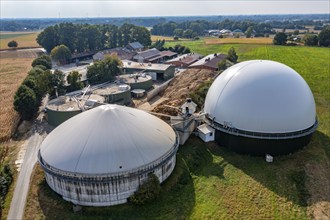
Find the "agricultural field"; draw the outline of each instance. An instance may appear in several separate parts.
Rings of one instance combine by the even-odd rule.
[[[269,38],[264,37],[256,38],[247,38],[243,37],[245,38],[205,38],[204,40],[206,45],[211,44],[272,44],[273,39],[268,37]]]
[[[18,48],[37,47],[41,47],[37,44],[36,39],[39,33],[37,32],[0,32],[0,49],[8,49],[8,47],[7,45],[9,41],[15,40],[18,44]]]
[[[89,207],[83,207],[81,212],[73,213],[71,204],[64,201],[47,186],[41,168],[37,165],[33,176],[25,213],[25,219],[124,219],[312,219],[329,219],[330,215],[330,96],[329,88],[330,82],[329,64],[330,56],[330,48],[304,47],[293,47],[266,45],[244,44],[206,44],[203,40],[182,42],[182,45],[187,46],[194,52],[205,55],[210,53],[221,52],[226,53],[230,47],[234,47],[238,54],[240,61],[255,59],[268,59],[281,62],[295,69],[307,81],[313,92],[316,102],[319,127],[313,136],[311,143],[303,149],[291,155],[275,157],[273,163],[266,163],[264,158],[239,155],[229,151],[213,143],[204,143],[193,135],[185,145],[180,147],[177,156],[177,165],[172,175],[162,186],[162,193],[156,201],[143,206],[136,206],[129,204],[101,208]],[[165,46],[173,46],[178,42],[168,42]]]
[[[190,39],[183,38],[179,38],[179,40],[174,40],[173,37],[165,36],[151,35],[151,41],[154,42],[158,40],[163,40],[164,38],[166,42],[172,42],[170,41],[176,42],[189,40]]]

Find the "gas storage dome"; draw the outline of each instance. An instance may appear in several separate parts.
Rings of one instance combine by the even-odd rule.
[[[270,155],[288,154],[308,144],[311,136],[317,127],[315,104],[313,95],[309,87],[305,81],[296,71],[285,65],[277,62],[265,60],[253,60],[237,64],[229,68],[219,75],[210,87],[206,97],[204,111],[206,114],[206,122],[216,129],[216,141],[221,145],[240,153],[256,155],[272,154]]]
[[[149,173],[154,173],[162,183],[169,176],[175,167],[176,159],[176,152],[178,148],[178,138],[173,128],[160,119],[143,111],[123,106],[109,104],[100,106],[73,117],[63,123],[52,131],[45,139],[40,148],[38,158],[41,165],[45,172],[45,177],[49,186],[66,200],[78,205],[95,206],[105,206],[125,203],[130,196],[136,191],[141,184],[147,180]]]

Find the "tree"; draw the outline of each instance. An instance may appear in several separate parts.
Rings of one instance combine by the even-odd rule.
[[[66,90],[65,89],[65,79],[64,81],[65,76],[63,72],[59,70],[56,69],[53,73],[49,76],[50,86],[49,94],[53,96],[54,95],[55,95],[56,88],[57,90],[58,95],[62,95],[65,94]]]
[[[52,49],[51,53],[51,57],[56,61],[57,61],[61,64],[65,64],[66,63],[71,59],[72,55],[70,50],[67,46],[63,45],[59,45]]]
[[[18,89],[15,95],[14,100],[14,109],[19,113],[23,120],[28,120],[32,118],[37,111],[38,109],[36,96],[33,90],[25,85],[21,85]]]
[[[27,75],[29,76],[23,81],[22,85],[26,85],[28,87],[32,90],[33,90],[34,93],[36,97],[36,102],[38,105],[41,101],[44,94],[43,93],[39,87],[38,88],[37,81],[34,76]]]
[[[50,91],[51,87],[50,82],[50,77],[52,74],[50,70],[47,70],[45,71],[41,69],[34,67],[33,69],[28,72],[28,77],[33,77],[36,83],[37,89],[35,92],[38,99],[40,96],[40,100],[46,93]]]
[[[18,45],[18,44],[15,40],[11,40],[13,41],[8,42],[7,46],[11,48],[14,47],[16,48]]]
[[[232,47],[231,47],[228,52],[228,54],[227,59],[232,62],[235,63],[236,63],[238,59],[238,55],[236,53],[235,49]]]
[[[319,45],[322,46],[329,47],[330,45],[330,26],[325,27],[321,32],[320,32],[318,37],[319,39]]]
[[[254,27],[250,26],[245,33],[246,37],[247,38],[251,38],[253,30],[253,28]]]
[[[142,205],[155,199],[160,194],[161,190],[160,183],[158,177],[154,174],[152,173],[148,175],[148,177],[147,181],[143,183],[133,195],[133,196],[130,197],[130,201],[134,204],[138,205]]]
[[[67,77],[67,81],[69,85],[68,90],[69,92],[81,89],[85,86],[84,85],[81,81],[81,77],[82,75],[77,71],[72,71],[72,73],[71,71]]]
[[[35,66],[41,65],[45,67],[46,69],[50,69],[52,68],[52,64],[50,56],[46,55],[43,55],[33,60],[32,65],[32,67],[37,67]]]
[[[318,44],[318,39],[317,35],[307,34],[304,37],[304,45],[307,46],[317,46]]]
[[[50,52],[55,46],[59,44],[59,39],[58,26],[50,26],[43,30],[37,37],[37,43],[47,50],[47,52]]]
[[[287,41],[287,34],[283,32],[279,32],[274,36],[273,43],[275,45],[285,45]]]
[[[122,63],[119,58],[115,55],[107,55],[103,60],[95,62],[94,65],[88,67],[87,76],[89,82],[92,83],[99,83],[111,81],[115,78],[115,76],[120,74],[121,72],[120,65],[121,67]]]
[[[293,35],[299,35],[299,30],[294,30]]]

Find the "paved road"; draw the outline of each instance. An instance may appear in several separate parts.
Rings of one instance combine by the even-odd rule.
[[[19,173],[14,192],[9,211],[7,219],[11,220],[15,220],[22,219],[23,217],[27,196],[29,189],[30,181],[32,172],[35,165],[37,161],[37,156],[40,145],[44,139],[51,130],[52,128],[48,126],[46,121],[43,121],[44,114],[45,113],[41,112],[38,117],[33,124],[32,129],[33,134],[28,138],[27,143],[27,147],[22,165],[21,164],[21,169]],[[47,99],[44,99],[45,104]]]

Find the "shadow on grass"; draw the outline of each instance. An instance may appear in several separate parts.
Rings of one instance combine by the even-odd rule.
[[[221,157],[228,163],[241,170],[246,174],[276,194],[300,206],[307,207],[310,196],[309,191],[306,186],[307,182],[307,178],[310,178],[311,173],[306,174],[306,165],[312,163],[327,167],[325,163],[329,163],[330,153],[330,137],[317,130],[314,134],[310,143],[299,151],[289,155],[275,157],[273,163],[267,163],[264,157],[256,157],[245,155],[240,155],[226,149],[214,143],[207,144],[207,149],[213,154]],[[317,186],[318,183],[314,181],[320,181],[322,180],[312,179]],[[329,197],[327,196],[327,202],[330,202]],[[324,197],[320,200],[324,202]],[[313,201],[313,203],[320,202],[318,201]]]
[[[162,185],[162,193],[156,200],[142,206],[136,206],[132,204],[126,204],[109,207],[83,207],[81,211],[77,213],[73,213],[72,207],[72,203],[67,202],[61,198],[62,197],[50,189],[42,175],[42,178],[39,182],[37,195],[42,214],[46,219],[185,219],[190,216],[195,203],[195,194],[193,181],[184,160],[179,153],[177,157],[177,164],[172,174]],[[38,172],[42,172],[41,168]]]

